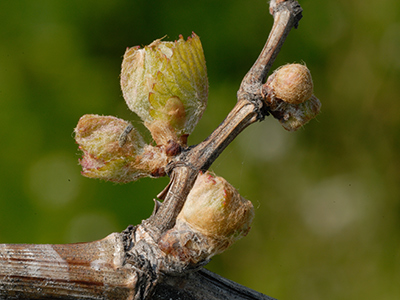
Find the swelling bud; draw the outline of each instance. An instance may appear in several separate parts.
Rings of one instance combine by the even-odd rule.
[[[121,76],[121,86],[124,98],[129,108],[138,115],[144,121],[144,125],[149,129],[155,142],[159,145],[165,145],[171,140],[178,142],[181,146],[186,146],[186,138],[193,130],[205,110],[208,96],[208,82],[204,54],[199,37],[194,33],[185,41],[181,35],[176,42],[165,42],[158,39],[142,49],[138,46],[127,49],[123,58]]]
[[[171,260],[186,264],[197,264],[208,260],[213,256],[224,251],[236,241],[249,232],[251,223],[254,216],[254,209],[252,203],[242,197],[234,187],[221,177],[216,176],[209,172],[204,173],[200,173],[180,213],[177,218],[175,227],[166,232],[159,242],[159,246],[163,251]]]
[[[262,88],[262,95],[271,113],[281,124],[287,131],[296,131],[312,119],[316,117],[320,111],[321,104],[318,98],[313,95],[313,83],[310,71],[306,66],[299,64],[289,64],[279,68],[270,76]]]

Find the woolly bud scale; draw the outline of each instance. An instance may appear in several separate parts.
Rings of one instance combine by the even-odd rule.
[[[279,68],[271,75],[269,79],[270,83],[270,92],[274,93],[275,97],[284,101],[288,103],[295,104],[299,104],[311,98],[313,91],[313,83],[310,71],[308,69],[306,66],[299,64],[289,64],[283,66]]]
[[[162,238],[159,243],[161,249],[175,259],[186,262],[195,264],[208,259],[215,255],[224,251],[234,242],[249,232],[251,223],[254,216],[254,209],[252,203],[242,197],[234,187],[221,177],[218,177],[208,172],[199,175],[177,219],[175,227],[168,231]]]

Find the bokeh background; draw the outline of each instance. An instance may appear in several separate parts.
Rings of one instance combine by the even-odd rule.
[[[321,114],[298,132],[288,133],[274,120],[269,118],[246,129],[226,150],[211,168],[224,177],[256,206],[256,217],[250,234],[224,253],[214,258],[208,268],[228,278],[278,299],[399,299],[400,291],[400,2],[394,0],[372,1],[351,0],[299,1],[305,11],[298,30],[292,31],[273,67],[290,62],[305,62],[313,74],[315,93],[323,103]],[[65,243],[95,240],[140,222],[152,213],[152,199],[167,184],[168,179],[143,179],[133,184],[119,185],[81,177],[78,162],[79,154],[72,132],[80,116],[87,113],[111,115],[134,121],[139,127],[137,119],[124,103],[119,86],[120,65],[126,47],[147,44],[165,35],[171,40],[196,32],[201,38],[207,62],[210,85],[208,109],[188,142],[192,144],[200,142],[222,121],[236,101],[235,95],[242,78],[254,62],[266,39],[272,23],[266,0],[174,1],[115,0],[107,1],[1,0],[0,9],[0,243]]]

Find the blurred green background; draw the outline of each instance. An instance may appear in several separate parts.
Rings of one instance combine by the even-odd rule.
[[[224,177],[238,189],[243,196],[254,202],[256,217],[250,234],[224,253],[214,258],[208,268],[232,280],[279,299],[400,299],[400,289],[400,2],[392,0],[374,1],[349,0],[327,1],[305,0],[300,2],[304,10],[299,29],[292,31],[273,67],[290,62],[306,62],[313,75],[315,93],[322,103],[322,113],[298,132],[288,133],[271,117],[248,128],[230,145],[212,167],[217,174]],[[236,101],[236,92],[243,77],[255,60],[266,39],[272,23],[266,0],[177,1],[82,1],[2,0],[0,4],[0,206],[0,243],[66,243],[95,240],[140,222],[152,213],[152,199],[167,183],[168,179],[143,179],[133,184],[119,185],[81,177],[78,162],[79,154],[72,133],[80,116],[89,113],[111,115],[130,120],[138,120],[124,103],[119,86],[120,65],[126,46],[145,45],[165,35],[171,40],[196,32],[201,38],[207,62],[210,83],[209,104],[204,116],[188,141],[192,144],[200,142],[222,121]]]

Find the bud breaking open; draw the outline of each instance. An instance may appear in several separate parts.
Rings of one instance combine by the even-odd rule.
[[[131,126],[128,127],[129,122],[123,120],[112,116],[85,115],[81,117],[75,130],[75,139],[83,153],[83,157],[80,161],[82,168],[82,174],[87,177],[93,178],[97,178],[120,183],[133,181],[144,176],[151,176],[162,166],[166,166],[168,158],[163,150],[159,148],[146,145],[141,135]],[[126,130],[127,126],[130,130]]]
[[[176,141],[182,145],[186,145],[186,138],[190,134],[201,117],[206,107],[208,94],[208,82],[204,55],[199,37],[194,34],[185,41],[181,35],[178,41],[172,42],[165,42],[157,40],[142,49],[138,47],[128,48],[123,59],[121,75],[121,86],[125,100],[129,108],[141,117],[146,127],[151,131],[153,138],[158,145],[165,145],[171,140]]]

